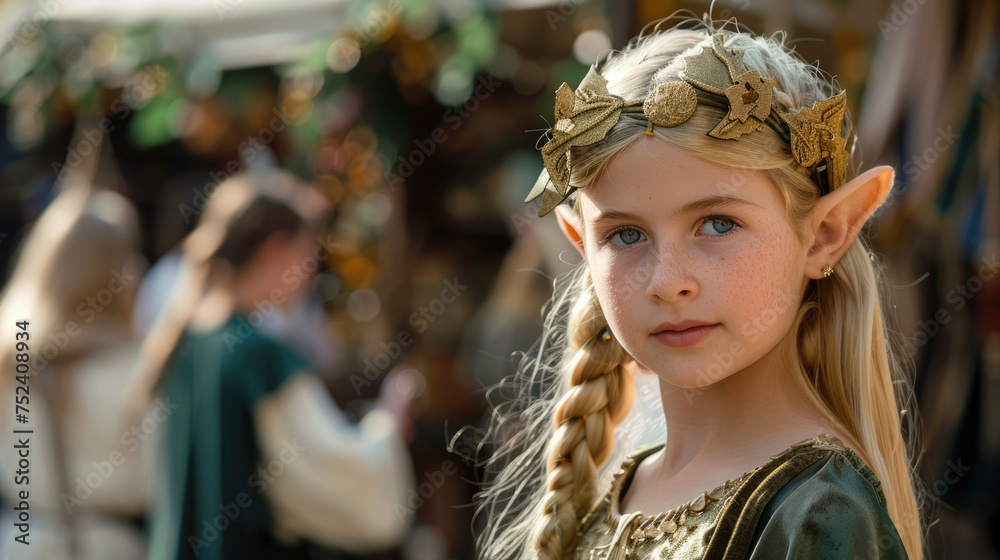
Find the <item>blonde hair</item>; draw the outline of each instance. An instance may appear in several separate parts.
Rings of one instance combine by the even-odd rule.
[[[482,558],[562,558],[573,555],[579,521],[593,505],[597,471],[615,444],[611,426],[622,419],[634,402],[621,367],[631,359],[616,341],[599,340],[606,325],[588,272],[584,266],[559,285],[546,315],[545,332],[534,354],[521,360],[517,397],[497,408],[484,443],[496,449],[485,465],[490,485],[476,497],[488,515],[488,531],[478,536]],[[808,283],[790,333],[782,342],[784,360],[813,406],[849,436],[847,443],[864,460],[881,481],[889,512],[911,560],[923,559],[923,530],[920,513],[924,492],[914,469],[917,437],[912,388],[903,372],[910,368],[893,348],[901,346],[880,305],[887,300],[882,274],[860,235],[837,264],[833,277]],[[641,99],[659,84],[677,80],[684,63],[679,59],[707,46],[713,33],[726,33],[726,47],[741,49],[748,67],[776,80],[776,101],[786,110],[796,110],[838,93],[838,88],[815,67],[807,64],[784,46],[784,36],[758,37],[744,31],[715,30],[709,20],[688,20],[681,26],[643,36],[598,65],[611,93],[629,101]],[[714,139],[704,134],[725,116],[722,111],[699,104],[692,118],[676,128],[653,127],[654,136],[691,155],[734,169],[733,184],[724,187],[736,189],[742,172],[759,173],[776,189],[798,238],[803,243],[809,213],[820,194],[808,171],[795,163],[788,145],[769,127],[732,141]],[[584,187],[593,183],[613,159],[646,131],[647,121],[624,114],[601,142],[571,149],[571,186]],[[843,130],[853,140],[853,125],[848,113]],[[547,329],[568,328],[569,338],[561,338]],[[547,383],[541,394],[531,389],[540,379]],[[545,474],[536,467],[545,453]],[[909,410],[904,430],[901,408]],[[510,437],[513,422],[522,433]],[[560,316],[570,310],[568,321]]]

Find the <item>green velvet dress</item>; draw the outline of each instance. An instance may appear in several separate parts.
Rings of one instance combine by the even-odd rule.
[[[619,513],[619,501],[641,461],[661,448],[663,444],[641,448],[625,460],[609,489],[581,522],[574,560],[678,559],[747,560],[834,560],[907,559],[905,548],[888,514],[880,482],[859,456],[833,436],[819,436],[795,445],[766,464],[697,497],[675,509],[652,516],[634,512],[624,516]]]
[[[276,391],[282,383],[306,368],[306,362],[282,343],[261,334],[240,315],[234,315],[222,327],[211,333],[184,333],[165,370],[159,396],[174,407],[163,426],[164,473],[159,478],[149,546],[149,560],[291,560],[309,558],[304,545],[286,545],[270,534],[275,520],[263,491],[265,482],[258,470],[261,458],[253,415],[254,404],[260,399]]]

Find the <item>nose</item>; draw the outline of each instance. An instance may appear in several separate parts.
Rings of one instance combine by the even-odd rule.
[[[658,248],[647,265],[648,277],[646,288],[646,294],[649,299],[655,302],[675,303],[687,299],[694,299],[699,292],[699,284],[692,270],[693,256],[675,247]]]

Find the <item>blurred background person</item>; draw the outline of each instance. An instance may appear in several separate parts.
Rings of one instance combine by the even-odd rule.
[[[289,173],[273,170],[239,174],[223,183],[208,202],[197,227],[183,242],[181,273],[169,300],[144,342],[138,402],[161,398],[171,409],[165,425],[162,470],[156,477],[158,490],[152,513],[150,552],[151,559],[201,558],[227,560],[308,558],[307,542],[361,552],[391,547],[404,536],[409,524],[395,515],[394,507],[404,501],[413,477],[405,440],[411,380],[403,373],[390,374],[374,407],[356,427],[348,422],[300,355],[257,329],[280,306],[292,304],[308,293],[308,276],[289,282],[286,272],[311,269],[306,263],[317,258],[316,227],[295,199],[301,183]]]
[[[127,418],[128,404],[121,390],[136,366],[138,351],[130,326],[132,304],[145,261],[139,252],[139,223],[133,206],[118,193],[76,185],[59,194],[40,217],[20,249],[17,264],[0,298],[0,333],[8,343],[0,347],[0,358],[5,374],[0,385],[0,418],[6,450],[25,449],[29,460],[24,485],[15,483],[20,453],[0,453],[0,495],[4,504],[0,557],[12,559],[78,560],[91,559],[144,560],[146,553],[142,530],[150,447],[132,431]],[[14,540],[21,533],[16,527],[22,490],[28,490],[28,547]],[[30,357],[28,375],[15,377],[15,365],[25,363],[17,354]],[[16,421],[15,413],[26,411],[27,422]],[[24,404],[24,409],[15,410],[15,402]],[[30,435],[13,431],[31,429]]]
[[[330,377],[342,353],[337,337],[330,335],[322,300],[308,286],[303,296],[276,308],[264,317],[260,327],[261,331],[283,342],[305,358],[313,369],[322,377]],[[148,333],[158,314],[162,312],[169,295],[177,279],[183,274],[181,269],[185,262],[182,256],[182,248],[179,243],[151,265],[138,289],[133,314],[133,328],[137,337],[142,338]],[[304,183],[298,183],[290,194],[298,210],[312,221],[320,222],[329,210],[329,203],[317,190]],[[265,147],[259,159],[244,162],[244,168],[256,172],[264,172],[273,167],[273,158]],[[320,256],[329,256],[332,246],[337,244],[331,238],[328,242],[317,235],[316,243],[323,245]],[[320,258],[313,263],[318,269],[324,259]],[[296,274],[293,269],[285,274]]]

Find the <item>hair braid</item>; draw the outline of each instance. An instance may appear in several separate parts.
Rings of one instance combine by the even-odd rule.
[[[597,470],[610,456],[614,448],[614,429],[628,414],[635,399],[635,389],[623,366],[632,359],[615,340],[605,341],[602,336],[608,325],[600,307],[590,276],[586,273],[583,290],[571,312],[569,322],[570,343],[575,350],[567,369],[571,386],[556,407],[554,418],[556,430],[550,445],[547,466],[547,493],[542,501],[535,542],[539,558],[560,559],[572,552],[576,544],[578,522],[589,510],[595,498]]]

